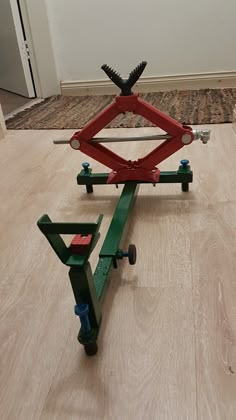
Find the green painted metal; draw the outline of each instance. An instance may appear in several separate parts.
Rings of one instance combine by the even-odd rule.
[[[78,337],[79,343],[84,344],[96,341],[101,322],[101,304],[99,301],[90,265],[88,259],[100,236],[99,231],[100,225],[103,217],[101,214],[96,223],[53,223],[48,215],[43,215],[37,223],[39,228],[46,237],[55,252],[62,262],[68,266],[70,266],[69,275],[76,303],[87,303],[89,306],[89,318],[91,326],[91,331],[85,334],[80,330]],[[71,248],[66,246],[60,234],[93,234],[93,239],[86,255],[82,255],[72,254]]]
[[[113,257],[100,257],[96,268],[94,274],[94,282],[98,299],[103,303],[105,295],[109,285],[109,279],[108,279],[110,272],[113,267]]]
[[[91,331],[85,334],[80,330],[78,335],[78,339],[81,344],[85,344],[96,341],[99,331],[102,317],[101,310],[101,306],[104,300],[109,284],[109,275],[113,265],[114,259],[118,251],[123,232],[135,193],[137,185],[136,183],[127,183],[124,187],[110,225],[99,256],[99,260],[93,276],[88,259],[97,242],[100,235],[98,231],[102,220],[103,215],[100,215],[96,223],[53,223],[48,215],[43,215],[38,222],[38,227],[43,233],[62,262],[70,267],[69,275],[76,303],[87,303],[89,306],[89,318],[91,326]],[[78,233],[83,234],[93,233],[93,238],[91,246],[85,256],[72,254],[70,247],[67,248],[60,234],[66,234],[74,234]]]
[[[99,301],[92,274],[90,263],[86,262],[83,267],[72,267],[69,272],[69,275],[76,303],[76,304],[85,303],[89,304],[89,317],[91,328],[91,332],[85,334],[80,331],[78,336],[78,340],[83,344],[88,342],[95,341],[99,332],[101,321],[102,314],[101,313],[101,305]]]
[[[64,223],[52,222],[48,215],[44,214],[40,219],[39,218],[38,225],[40,229],[45,235],[50,234],[59,234],[57,233],[64,234],[95,234],[100,226],[103,217],[104,216],[100,215],[96,223]]]
[[[116,208],[109,228],[101,250],[99,256],[102,257],[110,256],[115,258],[116,256],[122,236],[123,232],[135,194],[137,183],[127,182],[124,187]]]
[[[105,239],[99,255],[99,261],[97,265],[96,269],[94,273],[94,281],[97,294],[99,300],[103,301],[109,284],[108,277],[110,272],[113,267],[114,259],[118,258],[120,244],[125,226],[131,207],[135,194],[137,185],[136,183],[130,182],[131,183],[126,183],[124,187],[116,208]]]
[[[87,303],[89,306],[89,318],[91,329],[88,333],[83,333],[80,328],[78,336],[78,340],[83,345],[96,342],[100,329],[102,318],[102,306],[110,281],[110,275],[115,261],[123,256],[123,251],[119,248],[126,223],[128,218],[138,185],[145,182],[128,181],[121,184],[125,184],[117,205],[106,236],[101,249],[97,266],[93,275],[88,259],[100,236],[99,231],[100,225],[103,217],[101,214],[96,223],[53,223],[48,215],[43,215],[38,222],[38,226],[47,239],[57,255],[63,263],[70,267],[69,274],[70,280],[76,303]],[[60,234],[92,234],[93,236],[91,245],[86,255],[82,255],[72,254],[71,248],[66,246]],[[181,165],[177,171],[161,172],[159,183],[176,183],[187,184],[192,182],[193,174],[188,164],[184,169]],[[109,173],[103,173],[93,174],[90,168],[89,171],[82,170],[77,179],[78,185],[96,185],[107,184]]]
[[[183,176],[181,175],[185,175],[189,173],[193,173],[191,171],[190,165],[188,165],[185,167],[184,168],[181,164],[178,169],[177,174]],[[185,182],[187,181],[182,181]]]
[[[62,262],[64,264],[71,267],[81,267],[85,264],[89,257],[91,253],[95,247],[100,236],[99,231],[100,226],[102,221],[103,215],[100,215],[96,223],[53,223],[49,217],[49,216],[45,214],[38,220],[37,224],[39,228],[46,237],[52,247],[59,258]],[[67,247],[64,242],[60,235],[61,234],[91,234],[93,235],[91,244],[87,251],[86,255],[81,255],[73,254],[70,247]]]
[[[180,169],[177,171],[162,171],[160,174],[160,178],[157,184],[160,183],[191,183],[193,179],[193,172],[189,169]],[[84,174],[83,169],[77,177],[77,181],[78,185],[100,185],[107,184],[108,176],[109,178],[109,173],[98,173],[92,174],[90,170],[90,174]],[[145,184],[149,182],[137,181],[129,181],[129,183],[137,184]],[[126,183],[125,181],[120,183],[121,185]]]

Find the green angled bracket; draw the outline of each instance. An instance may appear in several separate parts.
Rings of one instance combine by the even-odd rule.
[[[63,264],[72,267],[82,267],[88,259],[91,253],[95,247],[98,240],[100,236],[99,229],[104,215],[99,215],[98,219],[96,223],[53,223],[49,217],[49,216],[45,214],[38,220],[37,224],[42,233],[45,235],[48,241],[59,258]],[[81,255],[73,254],[71,247],[67,247],[62,239],[61,234],[80,234],[85,235],[92,234],[92,240],[90,246],[87,251],[85,255]]]

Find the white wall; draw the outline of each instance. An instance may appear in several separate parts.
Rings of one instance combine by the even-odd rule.
[[[124,74],[128,73],[132,68],[142,60],[148,60],[148,65],[145,71],[145,76],[173,75],[195,73],[227,71],[236,71],[236,0],[66,0],[46,0],[52,38],[58,73],[60,80],[86,80],[103,79],[105,76],[99,67],[106,62]]]

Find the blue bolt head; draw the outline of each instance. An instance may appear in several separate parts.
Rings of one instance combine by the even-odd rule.
[[[88,304],[77,304],[76,306],[75,304],[74,310],[75,314],[80,317],[87,316],[89,312],[89,308]]]
[[[85,163],[82,163],[82,167],[83,167],[85,172],[88,172],[89,170],[89,166],[91,165],[87,162],[83,162]]]
[[[189,163],[189,160],[185,159],[182,159],[180,162],[183,168],[186,168]]]

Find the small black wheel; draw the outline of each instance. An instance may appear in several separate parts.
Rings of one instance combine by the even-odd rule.
[[[97,343],[96,342],[92,342],[90,343],[84,344],[84,348],[86,355],[91,356],[95,355],[97,353],[98,349]]]
[[[86,189],[87,193],[93,193],[93,185],[88,185],[90,184],[86,185]]]
[[[128,248],[128,258],[130,265],[134,265],[136,262],[137,254],[136,250],[136,246],[134,244],[130,244]]]
[[[189,190],[189,183],[182,183],[182,191],[184,192],[188,192]]]

